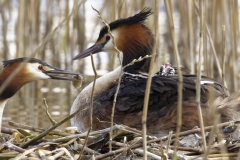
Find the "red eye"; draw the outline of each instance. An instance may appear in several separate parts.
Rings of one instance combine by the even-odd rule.
[[[108,34],[106,37],[106,41],[107,41],[111,38],[110,37]]]
[[[41,65],[39,66],[38,67],[39,70],[43,70],[43,68]]]

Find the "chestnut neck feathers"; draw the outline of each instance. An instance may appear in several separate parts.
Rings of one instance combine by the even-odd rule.
[[[119,50],[123,52],[123,58],[122,67],[128,64],[133,61],[131,60],[138,59],[139,57],[143,57],[147,55],[151,55],[152,53],[154,42],[154,36],[150,29],[146,26],[144,25],[144,21],[146,20],[148,16],[152,14],[151,9],[149,8],[144,8],[142,11],[135,15],[131,17],[124,19],[119,19],[109,24],[111,31],[116,31],[117,33],[116,39],[116,44]],[[150,59],[145,59],[144,61],[138,62],[133,65],[126,68],[125,69],[126,72],[137,71],[148,72]],[[99,36],[98,41],[108,32],[106,26],[101,29]]]
[[[73,78],[66,76],[69,75],[79,75],[73,72],[59,69],[49,65],[43,61],[33,58],[29,58],[23,57],[25,58],[19,58],[6,61],[3,62],[3,69],[1,73],[0,74],[0,86],[2,86],[10,76],[13,76],[9,83],[8,80],[6,86],[0,95],[0,101],[6,99],[10,98],[12,96],[24,85],[32,81],[39,80],[48,79],[69,80],[74,81],[78,81],[78,79],[74,77]]]
[[[27,61],[19,72],[17,72],[15,76],[6,87],[0,95],[0,101],[3,100],[7,99],[11,97],[24,85],[34,80],[36,80],[35,79],[34,75],[30,74],[28,70],[26,65],[30,63],[37,63],[41,64],[45,66],[49,66],[48,64],[44,62],[34,58],[32,58]],[[0,86],[4,83],[7,78],[19,67],[20,67],[27,58],[25,57],[21,58],[17,58],[17,59],[3,61],[3,69],[1,73],[0,74]]]
[[[31,76],[29,76],[25,70],[25,67],[23,67],[15,76],[6,87],[0,95],[0,101],[3,100],[7,99],[13,96],[22,86],[31,81]],[[21,62],[22,61],[13,61],[9,60],[11,61],[4,61],[3,63],[3,67],[4,67],[1,73],[0,74],[0,86],[4,83],[7,78],[20,66]],[[24,78],[18,78],[20,77],[26,77]]]

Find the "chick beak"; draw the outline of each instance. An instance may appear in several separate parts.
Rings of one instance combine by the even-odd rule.
[[[101,43],[99,44],[95,44],[89,48],[83,51],[73,58],[73,60],[75,60],[83,58],[90,56],[90,54],[94,54],[102,51],[104,47],[105,43]]]
[[[62,70],[55,68],[51,69],[53,70],[43,70],[42,72],[44,73],[50,77],[51,77],[51,79],[65,80],[76,81],[81,81],[81,80],[77,78],[80,76],[77,76],[82,74],[75,73],[70,71]],[[62,76],[65,75],[75,75],[72,77]]]

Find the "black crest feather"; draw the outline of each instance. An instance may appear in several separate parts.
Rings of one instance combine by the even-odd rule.
[[[153,14],[153,13],[149,7],[146,7],[138,13],[133,16],[127,18],[121,19],[119,19],[110,23],[109,25],[111,30],[113,30],[123,25],[129,25],[139,23],[143,24],[145,20],[146,20],[149,15]],[[106,26],[105,26],[101,29],[98,40],[99,39],[103,36],[108,32],[108,30]]]
[[[50,66],[48,67],[55,68],[49,65],[45,62],[38,59],[33,58],[21,57],[23,58],[19,58],[8,60],[3,61],[3,67],[7,67],[7,66],[17,62],[25,62],[26,60],[26,63],[37,63],[41,64],[45,66]],[[28,62],[27,60],[28,58]]]

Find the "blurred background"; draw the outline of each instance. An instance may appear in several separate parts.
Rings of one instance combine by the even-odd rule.
[[[83,86],[79,89],[74,88],[70,82],[49,80],[36,82],[25,85],[14,97],[9,100],[4,111],[3,120],[3,125],[8,126],[7,121],[13,121],[37,127],[49,128],[51,124],[45,113],[43,99],[46,98],[49,108],[49,112],[55,120],[59,121],[68,116],[71,105],[78,94],[82,89],[93,80],[93,74],[90,57],[72,62],[72,58],[80,52],[93,44],[96,40],[103,24],[91,7],[91,5],[99,10],[104,20],[109,23],[116,19],[131,16],[137,13],[143,8],[147,6],[153,8],[154,12],[159,14],[159,24],[155,24],[156,20],[154,14],[150,16],[145,24],[154,32],[155,27],[159,27],[159,42],[158,44],[159,56],[156,62],[157,70],[163,63],[171,63],[174,67],[176,65],[171,36],[169,28],[165,5],[163,0],[159,1],[160,5],[157,11],[155,8],[155,0],[88,0],[84,1],[78,0],[0,0],[0,61],[21,57],[34,57],[45,61],[49,64],[62,69],[72,70],[83,74],[84,80]],[[225,66],[225,77],[230,94],[239,90],[239,14],[239,4],[238,0],[203,0],[203,16],[204,20],[203,37],[203,51],[202,74],[222,82],[222,67]],[[199,1],[189,0],[171,0],[171,6],[181,62],[181,66],[189,70],[190,74],[196,74],[198,64],[200,21],[198,13],[198,9]],[[119,65],[118,60],[115,53],[104,53],[93,55],[98,73],[98,77],[112,70]],[[61,126],[62,129],[71,124],[68,122]],[[225,32],[222,31],[225,25]],[[222,60],[225,54],[225,61]],[[209,30],[209,35],[207,32],[207,27]],[[225,39],[221,37],[225,34]]]

